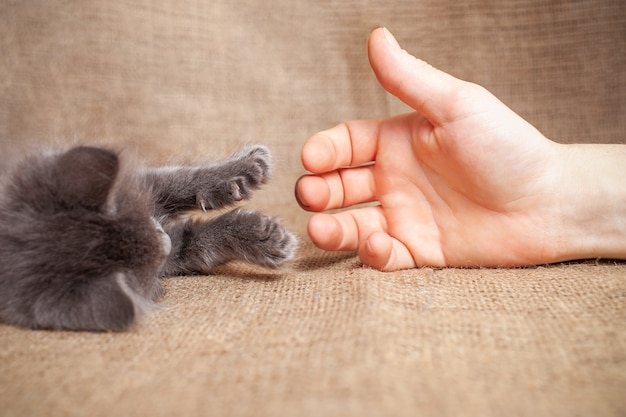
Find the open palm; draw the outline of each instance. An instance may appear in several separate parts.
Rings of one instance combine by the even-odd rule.
[[[383,270],[390,270],[420,266],[473,266],[524,265],[544,262],[554,256],[553,238],[549,235],[556,223],[554,189],[560,172],[558,144],[551,142],[482,87],[456,79],[425,64],[400,49],[387,31],[381,28],[372,34],[369,45],[370,63],[383,86],[417,111],[390,119],[354,121],[345,123],[313,136],[305,145],[302,152],[303,165],[312,173],[298,180],[296,191],[300,205],[313,212],[349,207],[360,203],[375,202],[379,204],[353,208],[332,214],[317,214],[310,219],[308,230],[310,237],[319,247],[329,250],[357,250],[364,263]]]

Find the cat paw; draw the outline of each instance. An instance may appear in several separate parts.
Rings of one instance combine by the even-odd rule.
[[[211,186],[201,189],[196,196],[198,206],[204,211],[211,209],[217,209],[251,197],[253,190],[259,189],[269,179],[272,169],[272,157],[268,148],[260,145],[251,145],[234,154],[220,165],[216,170],[222,179]]]
[[[273,268],[277,268],[294,259],[298,244],[296,236],[288,230],[280,223],[278,219],[271,217],[265,217],[260,228],[263,232],[260,234],[265,238],[260,240],[260,247],[262,251],[262,256],[259,263],[262,265]]]
[[[298,241],[295,235],[283,226],[278,218],[267,216],[257,211],[241,210],[236,210],[232,213],[235,217],[241,231],[243,232],[239,235],[241,247],[238,252],[243,256],[243,260],[266,267],[273,268],[277,268],[294,259],[298,245]]]
[[[272,172],[272,156],[270,150],[266,147],[262,145],[247,145],[240,151],[233,155],[232,159],[240,160],[243,164],[243,171],[245,171],[246,180],[252,185],[260,185],[267,182]]]
[[[244,199],[244,195],[242,192],[242,179],[238,178],[219,182],[210,187],[200,190],[196,196],[197,205],[204,211],[218,209],[235,203]]]

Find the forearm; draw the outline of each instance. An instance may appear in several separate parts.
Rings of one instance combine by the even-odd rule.
[[[561,219],[562,229],[561,248],[557,248],[559,260],[593,258],[626,259],[626,145],[580,145],[562,145],[564,151],[563,172],[561,180],[562,188],[559,192],[561,196]]]

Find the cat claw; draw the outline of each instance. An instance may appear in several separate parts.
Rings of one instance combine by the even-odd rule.
[[[200,200],[200,203],[199,201],[202,210],[203,210],[204,213],[208,212],[207,211],[205,204],[205,201],[204,200]]]
[[[240,191],[241,191],[240,185],[235,182],[232,187],[232,193],[234,201],[239,201],[243,200],[243,197]]]

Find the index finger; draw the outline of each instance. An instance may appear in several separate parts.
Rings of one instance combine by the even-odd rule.
[[[303,165],[307,170],[313,173],[326,173],[344,167],[352,167],[362,165],[374,161],[376,154],[381,121],[375,120],[357,120],[340,124],[330,129],[317,133],[306,141],[302,149],[301,157]]]

